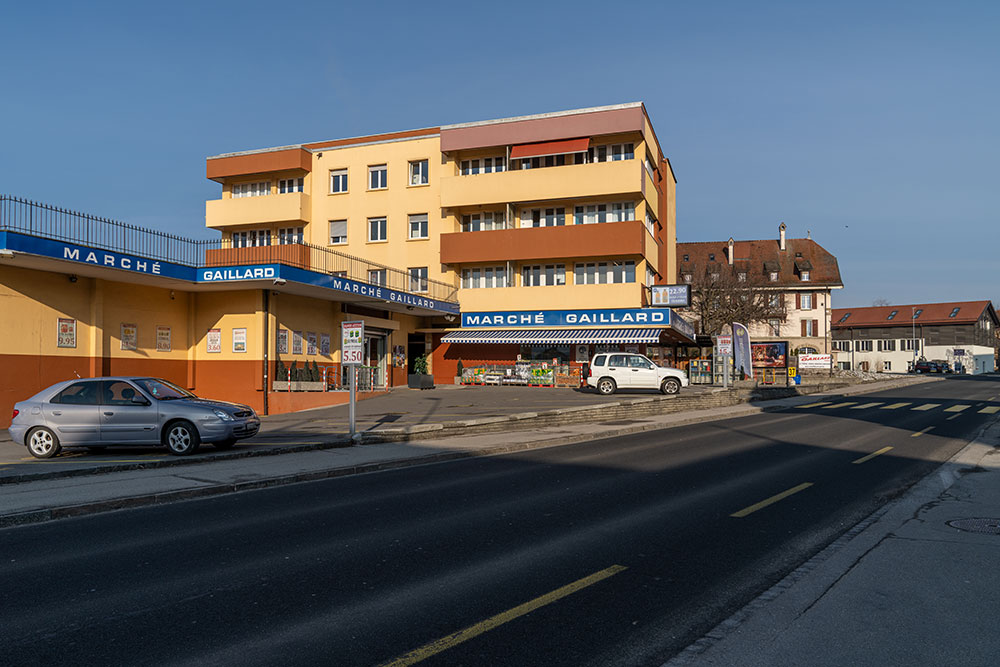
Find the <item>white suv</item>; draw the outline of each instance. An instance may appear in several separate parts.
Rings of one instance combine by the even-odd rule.
[[[609,395],[620,389],[658,389],[665,394],[677,394],[681,387],[688,387],[688,378],[684,372],[677,369],[659,367],[643,355],[627,353],[605,353],[596,355],[591,359],[587,380],[588,386],[596,388],[599,393]]]

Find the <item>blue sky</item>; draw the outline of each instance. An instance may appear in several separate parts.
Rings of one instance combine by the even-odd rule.
[[[1000,244],[997,156],[1000,152],[1000,2],[521,2],[489,3],[447,2],[150,3],[146,2],[23,3],[0,11],[5,28],[0,53],[4,93],[0,97],[0,191],[190,236],[212,237],[204,227],[204,201],[219,197],[220,186],[205,179],[205,157],[224,152],[639,100],[645,102],[663,148],[676,171],[679,241],[772,238],[783,220],[793,237],[811,236],[838,257],[846,288],[835,295],[834,306],[863,306],[880,297],[893,303],[1000,298],[996,277]]]

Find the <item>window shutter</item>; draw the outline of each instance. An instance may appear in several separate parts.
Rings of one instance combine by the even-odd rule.
[[[330,221],[330,232],[331,238],[336,237],[347,236],[347,223],[346,219],[341,221]]]
[[[813,319],[815,320],[812,320],[812,328],[813,332],[812,335],[814,336],[818,336],[818,320]]]
[[[807,335],[806,328],[806,323],[805,319],[800,321],[801,331],[801,336],[804,337]],[[798,299],[798,294],[797,296],[797,301]]]
[[[818,300],[818,293],[813,293],[812,300],[813,309],[814,308],[818,308],[819,305]]]
[[[796,310],[802,309],[801,308],[801,294],[797,292],[795,294],[795,306]]]

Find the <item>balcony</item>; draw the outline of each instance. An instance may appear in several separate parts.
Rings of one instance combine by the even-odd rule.
[[[206,202],[206,225],[210,228],[224,228],[241,225],[255,225],[281,223],[289,223],[308,224],[311,216],[311,197],[304,193],[287,193],[263,196],[210,200]]]
[[[445,264],[462,264],[496,262],[545,260],[571,258],[638,256],[648,261],[654,268],[658,268],[658,246],[640,221],[623,222],[551,227],[527,228],[441,234],[440,261]]]
[[[470,206],[485,206],[511,203],[583,198],[596,198],[643,193],[645,171],[641,160],[618,161],[579,165],[572,165],[486,174],[441,177],[441,206],[447,208]],[[656,198],[655,190],[645,196]]]

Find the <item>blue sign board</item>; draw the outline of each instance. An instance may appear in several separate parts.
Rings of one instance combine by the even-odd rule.
[[[546,328],[570,326],[575,327],[587,326],[594,327],[635,326],[669,326],[694,340],[694,332],[691,325],[668,309],[662,308],[634,308],[630,309],[601,309],[538,311],[505,311],[462,313],[462,327],[492,328],[505,327],[533,327]]]

